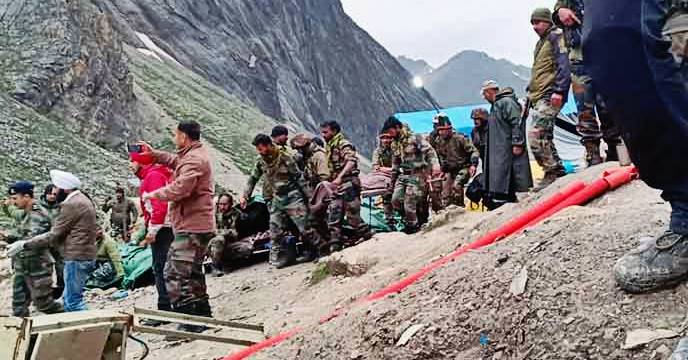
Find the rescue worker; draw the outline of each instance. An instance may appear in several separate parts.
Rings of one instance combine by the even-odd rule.
[[[606,161],[618,161],[617,146],[621,144],[621,133],[609,113],[604,101],[593,85],[593,80],[586,70],[583,59],[582,42],[582,32],[584,17],[584,0],[558,0],[554,8],[553,19],[554,23],[564,31],[565,38],[568,49],[571,66],[572,89],[577,108],[579,122],[577,128],[582,137],[581,142],[586,147],[586,159],[589,166],[597,165],[603,162],[600,153],[600,139],[603,139],[608,146]]]
[[[360,216],[361,198],[361,185],[358,166],[358,155],[354,146],[345,138],[340,126],[336,121],[328,121],[320,125],[321,135],[326,142],[326,151],[331,172],[331,183],[338,188],[329,207],[329,219],[328,223],[331,235],[330,247],[332,252],[341,250],[344,240],[342,228],[345,219],[354,231],[353,238],[349,238],[349,243],[354,244],[360,239],[367,240],[371,238],[373,234],[368,225],[364,223]]]
[[[551,11],[546,8],[538,8],[532,13],[531,22],[534,30],[540,38],[535,49],[532,76],[528,89],[528,99],[532,108],[533,128],[529,133],[529,141],[534,157],[545,173],[544,178],[535,190],[541,190],[548,186],[558,178],[565,175],[565,170],[554,143],[554,128],[556,119],[567,98],[571,82],[570,66],[568,54],[562,30],[553,25]]]
[[[47,212],[52,225],[59,214],[60,206],[57,201],[58,189],[53,184],[49,184],[44,188],[44,192],[40,199],[40,206]],[[64,258],[60,249],[56,244],[52,244],[49,251],[53,258],[54,262],[54,267],[56,278],[56,286],[53,290],[54,297],[59,298],[64,290]]]
[[[606,0],[586,2],[586,16],[583,45],[588,72],[595,81],[596,89],[604,96],[610,113],[623,131],[631,157],[638,169],[642,178],[648,185],[663,191],[662,197],[672,205],[668,231],[622,257],[614,267],[614,275],[619,286],[628,292],[637,293],[654,291],[683,283],[688,277],[688,163],[684,160],[688,150],[688,67],[686,47],[688,32],[688,0]],[[671,359],[686,359],[685,338]],[[658,317],[653,313],[647,313],[650,318]]]
[[[152,155],[147,156],[140,153],[130,153],[130,170],[140,180],[139,193],[139,202],[144,222],[143,240],[138,245],[143,246],[150,245],[153,264],[153,272],[157,294],[157,309],[163,311],[173,311],[166,284],[164,272],[168,258],[169,250],[175,237],[168,215],[169,206],[168,202],[156,199],[142,200],[145,194],[154,192],[168,185],[171,181],[172,175],[171,171],[167,166],[160,164],[155,164]],[[148,319],[144,319],[147,326],[161,326],[162,322]]]
[[[217,277],[224,276],[224,262],[227,249],[229,244],[235,244],[239,239],[236,224],[237,220],[241,218],[241,211],[234,207],[234,199],[230,194],[224,193],[218,197],[215,216],[216,220],[216,226],[218,230],[216,235],[211,241],[209,247],[210,256],[212,260],[212,274]]]
[[[112,287],[118,287],[123,279],[125,275],[121,254],[119,250],[119,244],[109,236],[100,228],[97,233],[96,244],[98,248],[96,256],[96,268],[91,274],[86,286],[89,288],[99,288],[106,289]]]
[[[394,209],[398,211],[404,210],[405,233],[410,234],[416,233],[420,228],[419,218],[417,212],[420,206],[427,208],[427,179],[430,174],[437,178],[442,174],[437,154],[430,144],[420,135],[414,135],[409,128],[401,123],[396,117],[392,116],[385,121],[382,130],[394,139],[393,146],[393,168],[392,173],[394,190],[392,201]]]
[[[391,176],[393,168],[393,156],[392,143],[394,139],[384,131],[379,134],[379,145],[373,153],[372,162],[373,170],[377,172],[382,172]],[[392,193],[382,195],[384,213],[387,224],[392,229],[396,229],[396,222],[394,210],[392,203]]]
[[[42,246],[28,250],[22,251],[12,257],[12,264],[14,271],[12,301],[13,316],[20,317],[28,317],[30,313],[30,306],[32,302],[38,311],[48,314],[63,312],[63,306],[53,298],[52,281],[53,262],[49,252],[49,246]],[[18,211],[14,211],[14,227],[11,232],[2,239],[10,244],[49,232],[51,225],[49,214],[34,199],[34,185],[26,181],[18,181],[9,188],[10,201]]]
[[[283,248],[283,241],[290,232],[290,224],[294,225],[300,233],[304,248],[304,252],[313,261],[317,255],[318,241],[317,233],[309,227],[308,220],[309,210],[307,205],[308,200],[304,189],[305,185],[302,174],[292,156],[286,151],[274,145],[270,137],[264,134],[258,134],[252,142],[260,156],[247,183],[244,192],[239,201],[242,208],[246,207],[256,185],[261,179],[270,184],[274,190],[274,195],[270,211],[270,230],[271,238],[270,263],[278,269],[286,267],[297,261],[295,251]]]
[[[462,208],[465,207],[464,196],[464,187],[475,174],[480,160],[480,154],[469,139],[462,134],[458,133],[453,130],[452,124],[448,116],[439,117],[439,122],[438,127],[439,137],[434,148],[438,158],[443,175],[442,192],[441,191],[443,201],[442,208],[451,205],[455,205]]]
[[[474,122],[474,127],[471,133],[471,139],[474,146],[478,149],[483,166],[483,168],[485,167],[487,142],[488,134],[487,135],[488,127],[488,111],[482,108],[477,108],[472,110],[471,114],[471,118]]]
[[[64,259],[64,277],[65,287],[63,295],[64,307],[66,312],[82,311],[87,309],[83,298],[84,286],[90,274],[95,268],[95,262],[97,250],[96,243],[97,221],[95,204],[86,194],[80,191],[81,181],[73,174],[57,170],[50,170],[51,182],[59,189],[57,200],[61,205],[61,210],[49,231],[26,240],[16,241],[8,247],[8,255],[13,256],[22,252],[45,248],[57,243],[63,251]]]
[[[272,128],[270,137],[272,138],[274,144],[281,150],[288,151],[286,152],[290,153],[288,145],[289,135],[288,128],[282,125],[277,125]],[[263,182],[262,187],[262,195],[267,204],[270,204],[274,194],[273,195],[274,190],[272,189],[271,184],[267,182]]]
[[[319,185],[330,180],[331,174],[326,151],[314,141],[312,137],[306,134],[299,134],[289,141],[291,148],[299,155],[306,185],[305,190],[311,206],[314,205],[314,197]],[[327,207],[323,207],[319,212],[312,206],[311,207],[308,220],[311,228],[315,229],[318,233],[321,241],[320,246],[322,247],[329,243],[330,236],[327,221]],[[296,261],[306,261],[305,257]],[[320,251],[325,251],[328,249],[320,249]]]
[[[111,204],[112,198],[108,197],[102,208],[103,212],[111,211],[110,220],[113,235],[119,238],[124,242],[128,242],[130,229],[136,221],[138,217],[138,212],[136,206],[133,201],[127,199],[125,195],[125,190],[118,186],[115,191],[115,202]]]
[[[522,109],[512,88],[506,88],[501,91],[497,82],[489,80],[484,83],[481,90],[484,98],[491,104],[487,134],[487,159],[483,166],[486,178],[484,187],[487,206],[492,210],[497,208],[508,202],[517,202],[516,192],[527,192],[533,185],[526,140],[526,126]]]
[[[171,182],[165,186],[141,197],[144,203],[155,200],[170,203],[168,212],[174,234],[174,240],[170,247],[164,273],[167,290],[174,312],[195,316],[212,317],[212,311],[209,300],[203,267],[209,241],[213,238],[216,231],[213,199],[215,188],[211,159],[207,147],[201,140],[201,125],[195,121],[181,121],[175,129],[173,140],[177,149],[176,154],[155,150],[147,144],[141,143],[143,157],[152,156],[155,162],[173,170],[173,177]],[[179,330],[191,332],[202,332],[208,329],[204,326],[190,325],[180,325]]]

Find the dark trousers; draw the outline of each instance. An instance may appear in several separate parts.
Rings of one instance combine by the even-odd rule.
[[[663,198],[672,204],[671,231],[688,235],[688,162],[685,158],[688,151],[688,63],[677,64],[669,52],[670,45],[661,35],[668,14],[667,2],[660,0],[585,0],[584,50],[587,70],[595,81],[595,88],[603,95],[610,113],[621,129],[633,161],[637,165],[642,179],[652,187],[663,190]]]
[[[171,305],[166,286],[164,271],[170,247],[174,239],[174,235],[172,229],[169,227],[163,227],[158,232],[156,236],[156,241],[151,246],[153,261],[153,268],[155,279],[155,283],[158,294],[158,301],[157,305],[159,310],[168,311],[172,310]]]

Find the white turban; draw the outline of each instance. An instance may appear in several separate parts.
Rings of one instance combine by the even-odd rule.
[[[58,170],[51,170],[50,175],[52,183],[58,188],[66,190],[71,190],[79,188],[81,186],[81,182],[78,177],[70,173]]]

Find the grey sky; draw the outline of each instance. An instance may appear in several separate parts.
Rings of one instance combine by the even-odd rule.
[[[342,0],[346,12],[363,28],[394,55],[405,55],[415,58],[423,58],[436,68],[458,52],[468,49],[484,51],[494,57],[507,59],[520,64],[530,66],[532,59],[533,48],[537,38],[529,24],[529,16],[533,9],[544,6],[549,7],[554,6],[555,0]]]

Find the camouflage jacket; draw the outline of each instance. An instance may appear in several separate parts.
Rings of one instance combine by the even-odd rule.
[[[372,167],[378,167],[391,168],[393,160],[393,152],[391,146],[387,148],[380,146],[376,148],[373,154],[372,161]]]
[[[340,173],[348,162],[352,162],[356,164],[350,174],[346,174],[343,178],[346,179],[350,177],[358,176],[359,172],[358,167],[358,157],[356,149],[349,141],[345,139],[342,133],[339,133],[327,142],[326,147],[326,153],[328,158],[331,175],[331,181],[338,177]]]
[[[247,182],[244,193],[246,199],[250,198],[256,185],[261,179],[270,185],[274,193],[274,197],[286,196],[290,191],[295,190],[303,191],[305,186],[302,173],[299,169],[294,159],[288,152],[275,148],[275,152],[268,156],[259,156],[252,173]]]
[[[59,214],[60,212],[60,208],[59,204],[52,204],[46,203],[48,202],[41,198],[40,202],[40,206],[48,213],[51,223],[53,223],[55,219]]]
[[[558,11],[562,8],[566,8],[572,10],[583,24],[584,19],[584,0],[558,0],[554,8],[553,19],[552,19],[557,26],[563,29],[566,42],[569,52],[569,58],[572,63],[583,62],[582,43],[582,24],[569,27],[565,26],[559,19]]]
[[[331,173],[326,151],[321,147],[312,142],[306,154],[303,154],[304,160],[304,173],[305,179],[311,189],[314,189],[320,182],[329,181],[331,177]]]
[[[393,161],[393,175],[397,176],[402,173],[422,173],[430,170],[434,167],[439,167],[439,163],[436,151],[432,147],[421,135],[414,135],[406,125],[402,130],[398,138],[392,143]]]
[[[39,235],[49,232],[51,228],[51,222],[48,212],[41,208],[38,204],[34,204],[32,211],[28,214],[22,210],[14,211],[15,218],[13,227],[7,237],[7,242],[11,243],[22,240],[27,240]],[[46,248],[40,247],[38,248],[26,249],[19,253],[18,257],[23,258],[40,256],[45,253]]]
[[[564,99],[567,99],[571,81],[571,73],[569,57],[562,30],[554,26],[551,30],[541,37],[536,46],[534,53],[534,63],[532,69],[531,81],[528,86],[528,96],[532,104],[536,104],[539,100],[548,99],[554,93],[562,95]]]
[[[461,170],[472,165],[478,166],[480,158],[480,153],[470,140],[462,134],[458,133],[454,133],[449,140],[439,136],[435,148],[440,164],[444,171],[452,172]]]
[[[97,240],[96,244],[98,248],[96,257],[98,261],[103,261],[111,263],[115,271],[118,278],[125,276],[125,272],[119,247],[118,243],[107,235],[103,235],[101,239]]]
[[[238,235],[236,225],[237,221],[241,216],[241,211],[235,208],[231,208],[228,212],[224,213],[216,212],[216,219],[217,235],[222,236],[226,238],[236,238]]]

